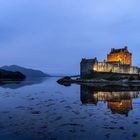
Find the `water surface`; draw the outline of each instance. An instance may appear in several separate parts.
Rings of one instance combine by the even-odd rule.
[[[34,81],[26,81],[22,83],[3,85],[0,88],[0,139],[7,140],[31,140],[47,140],[51,139],[55,140],[93,140],[93,139],[104,140],[113,139],[111,140],[126,139],[131,140],[140,139],[140,104],[139,91],[136,90],[132,91],[105,91],[97,91],[93,89],[86,86],[74,85],[67,87],[60,85],[56,83],[57,78],[42,79],[44,80],[39,79]]]

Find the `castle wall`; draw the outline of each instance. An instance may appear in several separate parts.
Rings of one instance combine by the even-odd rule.
[[[119,61],[123,63],[124,64],[131,65],[132,63],[132,54],[128,52],[119,52],[115,53],[111,53],[107,55],[107,62],[112,62]]]
[[[138,74],[139,72],[138,68],[136,67],[131,66],[127,65],[123,65],[118,63],[117,65],[117,63],[115,64],[104,62],[97,62],[95,63],[94,64],[92,70],[98,72],[108,72],[117,73],[132,74]]]
[[[88,76],[86,75],[90,75],[90,74],[93,69],[93,66],[95,62],[95,60],[93,59],[82,59],[80,66],[80,70],[81,68],[80,72],[81,78],[84,78]]]

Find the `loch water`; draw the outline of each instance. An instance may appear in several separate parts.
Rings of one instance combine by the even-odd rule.
[[[56,82],[58,78],[47,78],[43,79],[31,79],[26,81],[0,85],[0,140],[67,140],[119,140],[140,140],[140,97],[138,89],[127,90],[115,89],[110,88],[99,90],[101,89],[96,89],[83,85],[72,84],[71,86],[67,86],[60,85]]]

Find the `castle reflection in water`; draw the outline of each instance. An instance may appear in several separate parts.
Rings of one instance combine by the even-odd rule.
[[[137,91],[122,91],[118,90],[112,91],[111,90],[107,91],[101,90],[86,86],[82,85],[81,86],[81,98],[80,96],[82,104],[93,104],[97,105],[99,101],[100,102],[101,101],[106,103],[108,108],[110,109],[113,114],[117,113],[119,114],[123,114],[127,116],[128,116],[129,110],[130,112],[133,108],[132,99],[137,98],[138,98],[138,96],[139,92]]]

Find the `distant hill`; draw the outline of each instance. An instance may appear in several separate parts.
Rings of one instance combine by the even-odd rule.
[[[43,71],[31,69],[22,67],[20,66],[15,65],[11,65],[9,66],[4,66],[0,68],[1,69],[10,71],[14,72],[18,72],[17,71],[22,73],[23,74],[28,78],[37,77],[45,77],[50,76],[48,74],[41,72]]]
[[[2,84],[2,82],[6,80],[6,81],[9,80],[15,80],[18,81],[23,80],[27,77],[25,75],[19,72],[14,72],[1,69],[0,70],[0,84]]]

